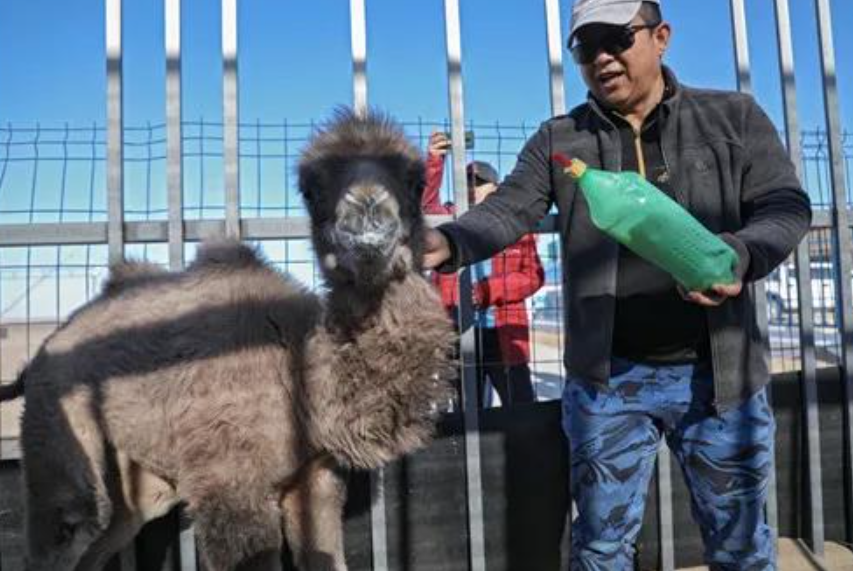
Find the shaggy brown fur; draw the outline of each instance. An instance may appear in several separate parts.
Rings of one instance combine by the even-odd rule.
[[[44,344],[16,385],[3,389],[8,397],[25,390],[26,402],[22,430],[30,571],[100,570],[108,557],[132,539],[144,523],[184,501],[193,518],[201,551],[210,571],[227,571],[250,559],[257,568],[278,569],[276,558],[283,541],[288,541],[301,570],[345,570],[341,516],[345,497],[341,467],[375,468],[426,443],[433,425],[433,403],[447,399],[453,334],[432,286],[417,272],[423,223],[418,208],[424,169],[418,154],[392,122],[373,114],[363,119],[344,111],[311,141],[300,164],[300,185],[312,217],[314,240],[330,293],[323,300],[266,265],[250,248],[233,242],[207,244],[187,271],[172,274],[140,263],[115,267],[100,297],[79,310]]]

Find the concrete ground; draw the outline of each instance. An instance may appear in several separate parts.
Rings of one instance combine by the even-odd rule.
[[[825,546],[825,553],[823,558],[817,558],[799,541],[782,537],[778,544],[778,571],[853,571],[853,550],[837,543],[827,542]],[[699,567],[686,568],[679,571],[708,571],[707,567],[701,566]]]

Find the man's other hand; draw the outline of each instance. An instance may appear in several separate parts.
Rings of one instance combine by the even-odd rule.
[[[427,269],[432,269],[442,264],[451,258],[451,254],[450,244],[443,233],[431,228],[427,228],[425,238],[424,267]]]
[[[679,285],[678,290],[682,297],[686,300],[699,305],[709,307],[715,307],[721,305],[726,299],[738,296],[741,292],[743,287],[743,283],[739,280],[731,284],[716,284],[707,290],[702,292],[694,291],[689,292],[685,290]]]

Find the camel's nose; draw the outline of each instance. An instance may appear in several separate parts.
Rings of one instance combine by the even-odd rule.
[[[344,195],[338,210],[338,219],[335,226],[338,234],[349,243],[362,247],[371,247],[383,249],[396,240],[399,227],[396,202],[388,191],[384,187],[371,185],[352,188]]]

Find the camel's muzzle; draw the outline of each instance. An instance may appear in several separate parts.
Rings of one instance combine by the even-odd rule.
[[[356,186],[346,193],[337,208],[337,220],[334,226],[335,241],[346,249],[354,249],[357,254],[363,256],[382,256],[390,254],[400,239],[401,229],[397,203],[389,192],[379,185]]]

